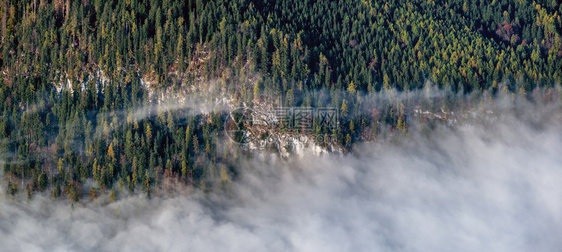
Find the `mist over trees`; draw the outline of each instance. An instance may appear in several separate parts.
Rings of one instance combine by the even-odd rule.
[[[54,197],[67,197],[74,201],[97,197],[99,190],[109,193],[154,193],[171,184],[186,184],[206,190],[211,187],[219,188],[236,173],[234,166],[242,151],[226,144],[221,133],[228,115],[223,109],[194,114],[194,108],[158,109],[168,95],[180,92],[207,93],[206,100],[226,98],[236,104],[311,107],[335,107],[341,111],[340,126],[336,131],[320,128],[314,130],[316,135],[334,135],[338,146],[346,150],[352,149],[355,142],[370,141],[387,132],[405,131],[416,106],[438,110],[467,107],[500,95],[515,96],[537,101],[561,99],[558,86],[562,80],[562,7],[557,0],[536,1],[522,0],[471,1],[467,0],[405,1],[305,1],[101,0],[8,0],[0,2],[0,67],[0,147],[4,175],[9,193],[47,191]],[[403,99],[395,98],[394,93],[420,93],[423,88],[442,90],[439,97],[428,99],[405,95]],[[84,193],[83,186],[92,179],[98,187]],[[481,95],[485,98],[474,99],[463,94]],[[148,109],[141,118],[134,113]],[[384,94],[391,98],[384,100],[378,94]]]

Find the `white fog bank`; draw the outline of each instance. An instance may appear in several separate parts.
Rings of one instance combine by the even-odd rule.
[[[438,130],[401,144],[387,143],[359,147],[355,154],[341,157],[308,155],[289,161],[266,161],[256,158],[241,165],[239,179],[229,185],[230,193],[218,195],[212,193],[148,199],[136,196],[123,199],[109,205],[72,207],[66,202],[56,203],[39,195],[29,202],[9,200],[4,194],[0,198],[0,250],[5,251],[334,251],[559,251],[562,246],[562,128],[558,119],[537,127],[509,117],[485,126],[481,124],[466,124],[454,130]]]

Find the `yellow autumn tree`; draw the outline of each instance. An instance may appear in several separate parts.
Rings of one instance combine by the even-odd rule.
[[[110,159],[110,161],[114,164],[116,163],[117,159],[116,159],[114,150],[113,145],[113,141],[109,146],[108,150],[107,155]]]
[[[352,80],[348,86],[348,87],[347,91],[351,94],[355,94],[356,90],[356,86]]]
[[[346,101],[345,98],[342,102],[341,111],[342,116],[346,117],[347,116],[349,111],[348,110],[347,103],[346,105]]]

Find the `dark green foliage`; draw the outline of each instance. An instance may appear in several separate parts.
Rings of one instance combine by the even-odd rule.
[[[64,193],[74,201],[80,200],[81,184],[92,178],[103,188],[112,188],[119,179],[133,192],[140,186],[149,194],[150,188],[178,178],[182,183],[213,185],[204,179],[218,167],[237,159],[226,152],[220,134],[227,115],[219,112],[195,116],[186,110],[148,111],[147,116],[137,120],[132,113],[156,104],[155,96],[149,95],[154,89],[171,91],[189,88],[199,80],[221,79],[221,90],[238,102],[267,101],[276,105],[314,107],[329,106],[338,108],[342,114],[340,128],[333,131],[323,128],[314,129],[315,135],[336,135],[338,145],[350,148],[357,139],[369,139],[386,130],[380,125],[391,125],[391,131],[406,127],[407,118],[402,107],[417,104],[385,104],[379,101],[357,100],[360,94],[396,89],[404,92],[420,89],[428,80],[438,87],[451,93],[507,92],[524,94],[537,87],[550,87],[562,81],[562,39],[561,6],[559,1],[481,1],[451,0],[339,1],[115,0],[68,1],[9,0],[0,2],[0,46],[0,151],[7,161],[3,168],[9,179],[8,191],[13,194],[20,184],[20,191],[51,190],[55,198]],[[243,85],[235,81],[246,73],[264,76],[255,83]]]

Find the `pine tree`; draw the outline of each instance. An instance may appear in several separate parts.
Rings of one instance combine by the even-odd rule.
[[[110,202],[115,202],[116,200],[115,190],[114,192],[113,188],[110,192],[109,198]]]
[[[348,109],[345,98],[342,102],[341,108],[340,110],[343,117],[347,117],[348,115],[348,111],[349,113]]]
[[[145,191],[150,198],[150,179],[148,169],[147,169],[145,173],[145,179],[143,183],[143,186]]]

